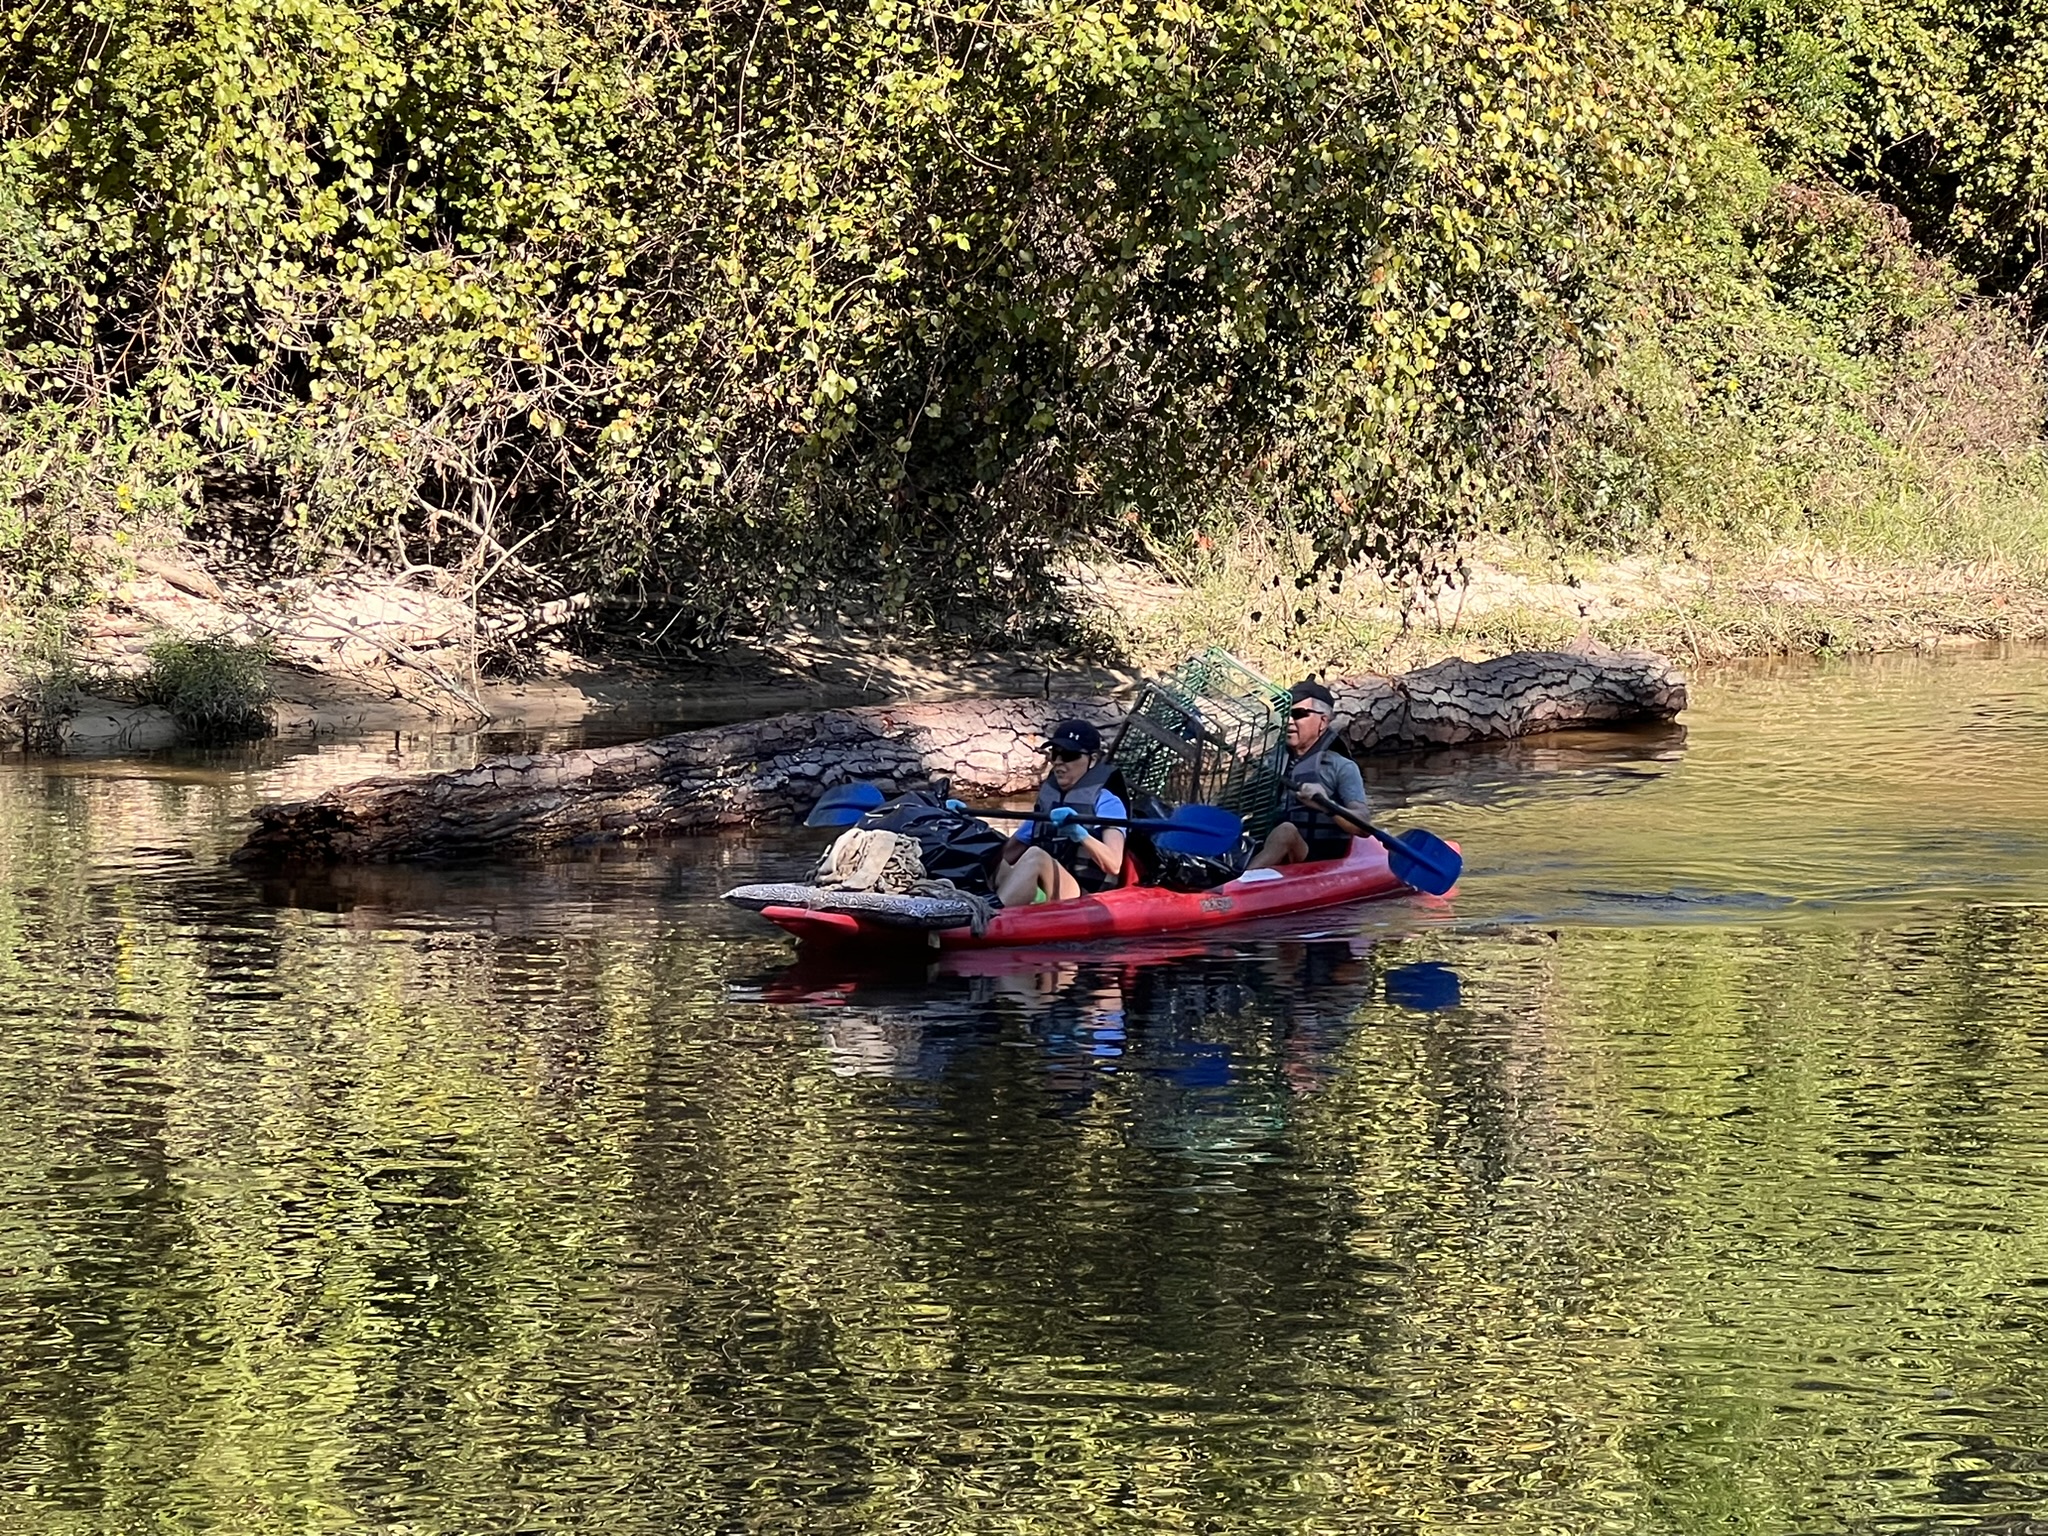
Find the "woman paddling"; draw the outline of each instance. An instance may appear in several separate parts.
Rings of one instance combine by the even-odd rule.
[[[997,896],[1004,907],[1068,900],[1103,889],[1120,880],[1124,866],[1126,837],[1123,828],[1091,826],[1095,819],[1125,820],[1127,789],[1117,765],[1103,761],[1100,734],[1094,726],[1082,720],[1065,720],[1056,727],[1048,743],[1049,773],[1039,792],[1034,820],[1022,824],[1005,846],[993,879]]]

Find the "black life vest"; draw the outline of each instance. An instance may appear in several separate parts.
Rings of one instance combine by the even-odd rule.
[[[1095,814],[1100,797],[1107,790],[1130,806],[1130,795],[1119,767],[1113,763],[1099,763],[1078,781],[1072,789],[1063,793],[1050,775],[1041,785],[1036,802],[1032,844],[1042,848],[1073,874],[1083,891],[1098,891],[1123,877],[1109,875],[1072,840],[1046,819],[1052,809],[1065,804],[1084,817]]]
[[[1334,729],[1327,725],[1316,745],[1307,753],[1290,763],[1287,773],[1283,819],[1296,827],[1311,846],[1349,840],[1353,834],[1352,829],[1326,812],[1306,805],[1297,796],[1296,791],[1313,783],[1334,796],[1322,774],[1324,759],[1337,740]]]

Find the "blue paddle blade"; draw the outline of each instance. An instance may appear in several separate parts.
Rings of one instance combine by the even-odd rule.
[[[886,803],[886,796],[874,784],[855,782],[838,786],[826,792],[814,806],[803,824],[808,827],[842,827],[854,825],[865,815]]]
[[[1241,838],[1244,829],[1242,816],[1221,807],[1207,804],[1194,803],[1179,806],[1171,814],[1168,819],[1175,829],[1191,832],[1199,831],[1234,841]]]
[[[1387,849],[1389,867],[1394,877],[1415,889],[1431,895],[1443,895],[1455,885],[1462,871],[1462,856],[1446,842],[1423,829],[1411,828],[1395,837],[1375,829],[1375,834]]]
[[[1220,858],[1235,849],[1239,841],[1237,837],[1220,838],[1212,832],[1176,828],[1154,834],[1154,846],[1163,851],[1209,858]]]
[[[1165,822],[1144,824],[1164,830],[1154,831],[1154,845],[1164,851],[1212,858],[1226,855],[1237,847],[1243,835],[1243,818],[1220,807],[1202,804],[1189,804],[1177,808]]]

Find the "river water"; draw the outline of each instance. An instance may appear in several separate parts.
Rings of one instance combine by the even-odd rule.
[[[258,886],[224,864],[249,804],[386,765],[461,759],[477,742],[387,742],[109,763],[0,761],[0,1530],[18,1536],[149,1533],[1244,1532],[2048,1532],[2048,657],[1989,652],[1723,671],[1698,683],[1684,730],[1531,743],[1373,770],[1376,800],[1465,843],[1468,877],[1449,904],[1387,903],[1203,944],[1003,957],[926,973],[856,976],[807,965],[719,889],[800,872],[817,834],[710,840],[466,871],[360,871]]]

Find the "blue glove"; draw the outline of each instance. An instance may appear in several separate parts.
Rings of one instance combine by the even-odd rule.
[[[969,808],[965,802],[958,799],[949,798],[944,803],[945,809],[955,812],[966,812]]]
[[[1071,806],[1057,806],[1050,812],[1050,819],[1054,828],[1078,844],[1086,841],[1090,835],[1087,827],[1080,822],[1078,814]]]

